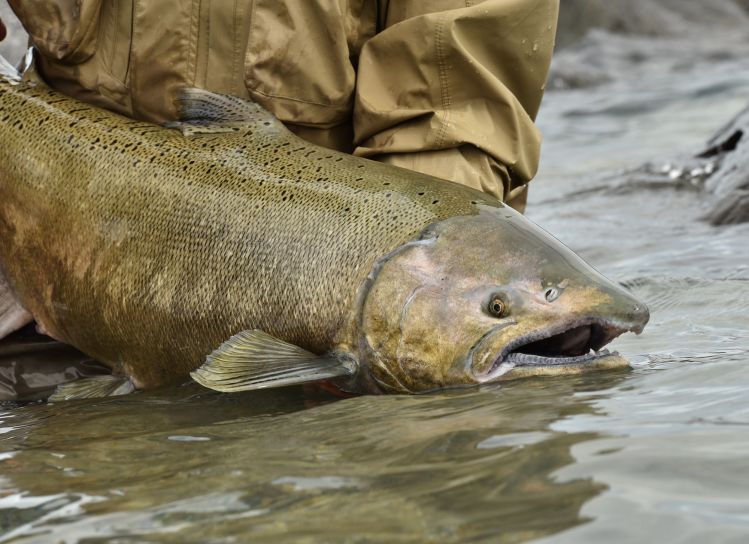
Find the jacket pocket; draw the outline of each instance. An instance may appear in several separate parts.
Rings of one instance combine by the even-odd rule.
[[[268,109],[283,121],[320,128],[335,126],[349,119],[352,111],[356,74],[352,63],[349,39],[352,33],[347,26],[351,17],[346,3],[339,0],[253,0],[247,50],[245,58],[245,84],[253,99]]]

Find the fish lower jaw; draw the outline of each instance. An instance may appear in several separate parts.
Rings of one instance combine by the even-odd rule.
[[[579,364],[585,364],[599,358],[611,355],[619,355],[618,352],[611,352],[607,349],[603,349],[599,351],[590,350],[587,354],[579,356],[557,357],[551,357],[515,352],[509,353],[504,359],[501,364],[510,363],[516,366],[553,366]]]
[[[629,362],[616,351],[612,352],[607,349],[596,351],[592,350],[588,353],[580,356],[556,357],[550,357],[516,352],[510,353],[495,363],[492,369],[481,381],[485,383],[508,380],[522,377],[576,374],[594,370],[600,370],[629,368]]]
[[[524,376],[573,374],[589,370],[628,366],[628,362],[617,353],[613,353],[603,348],[618,336],[632,328],[599,318],[589,318],[545,327],[516,338],[499,350],[489,371],[478,378],[483,383],[507,378],[510,373],[514,377]]]

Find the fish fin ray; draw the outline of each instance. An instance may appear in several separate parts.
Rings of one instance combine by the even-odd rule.
[[[29,323],[33,321],[33,317],[21,304],[0,267],[0,339],[1,339]]]
[[[47,399],[51,402],[84,399],[99,398],[129,394],[135,390],[133,383],[127,378],[110,375],[104,375],[80,379],[58,386],[54,393]]]
[[[190,125],[193,134],[224,133],[257,130],[268,132],[288,131],[282,122],[261,106],[251,101],[236,97],[219,94],[196,88],[184,88],[177,97],[177,103],[180,122],[175,125],[185,133],[184,125]]]
[[[210,135],[234,133],[239,132],[242,128],[236,123],[229,123],[221,125],[211,124],[199,124],[195,122],[186,122],[176,121],[163,124],[164,127],[178,130],[186,137],[190,137],[204,135]]]
[[[16,82],[21,81],[21,76],[17,69],[10,64],[1,54],[0,56],[0,75],[8,79],[8,80]]]
[[[241,331],[233,336],[208,356],[205,363],[191,374],[194,380],[207,388],[223,392],[234,392],[287,386],[353,375],[356,371],[355,363],[336,354],[316,355],[295,345],[282,341],[259,330]]]

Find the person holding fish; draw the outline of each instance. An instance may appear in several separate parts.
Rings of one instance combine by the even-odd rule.
[[[304,0],[272,0],[195,2],[190,0],[38,0],[34,2],[8,1],[30,35],[38,71],[46,83],[70,96],[144,121],[163,122],[176,119],[175,94],[183,87],[195,87],[252,100],[265,107],[302,138],[330,148],[455,181],[486,192],[523,211],[527,195],[527,184],[537,171],[541,138],[534,122],[541,101],[555,38],[559,0]]]

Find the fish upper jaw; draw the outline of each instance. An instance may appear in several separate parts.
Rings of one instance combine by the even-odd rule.
[[[628,362],[616,352],[611,352],[603,348],[616,338],[626,332],[641,333],[648,318],[630,322],[623,322],[611,319],[595,317],[587,317],[541,327],[503,344],[500,337],[513,326],[502,327],[494,333],[486,335],[471,351],[466,362],[477,383],[486,383],[507,379],[520,368],[527,375],[532,371],[537,374],[548,373],[561,373],[562,369],[580,371],[590,368],[618,368],[628,366]],[[488,359],[492,364],[486,364]],[[483,366],[485,370],[478,368]]]

